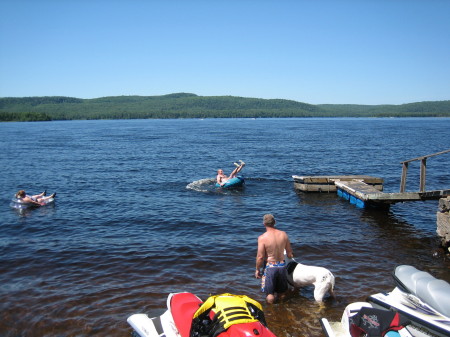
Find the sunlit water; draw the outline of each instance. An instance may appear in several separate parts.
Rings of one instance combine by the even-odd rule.
[[[339,319],[346,304],[365,299],[369,294],[393,289],[392,270],[397,264],[410,264],[450,281],[450,260],[433,252],[438,248],[436,229],[437,201],[396,204],[388,211],[359,209],[333,194],[305,194],[294,191],[292,175],[316,175],[361,174],[385,178],[386,192],[398,192],[402,161],[450,148],[450,119],[255,119],[80,121],[33,123],[0,123],[1,203],[0,264],[0,336],[129,336],[131,330],[125,320],[130,314],[141,312],[154,316],[164,312],[168,292],[190,291],[205,299],[210,294],[226,292],[245,294],[264,303],[254,272],[257,236],[263,233],[262,216],[269,212],[275,214],[279,228],[289,233],[297,261],[329,268],[336,276],[336,300],[328,299],[322,308],[314,302],[311,288],[303,289],[284,302],[270,306],[263,304],[269,327],[279,336],[322,336],[319,318]],[[9,208],[9,200],[20,188],[32,193],[57,191],[56,205],[22,212]],[[427,189],[450,188],[450,153],[429,159],[427,163]],[[216,170],[222,167],[228,174],[240,158],[245,161],[246,186],[243,190],[225,191],[213,187]],[[410,163],[407,190],[418,190],[419,163]]]

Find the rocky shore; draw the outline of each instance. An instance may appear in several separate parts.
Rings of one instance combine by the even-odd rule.
[[[450,253],[450,197],[448,197],[439,199],[439,205],[437,215],[437,234],[440,236],[442,245],[445,249],[447,253]]]

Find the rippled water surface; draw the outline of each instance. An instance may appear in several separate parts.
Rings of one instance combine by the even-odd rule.
[[[339,319],[346,304],[365,299],[369,294],[393,289],[392,270],[397,264],[412,264],[450,282],[450,264],[448,259],[434,252],[438,246],[436,231],[437,201],[396,204],[388,211],[359,209],[333,194],[305,194],[294,191],[292,175],[362,174],[385,178],[385,192],[398,192],[402,161],[450,148],[450,119],[255,119],[80,121],[0,124],[1,201],[0,264],[0,336],[129,336],[131,330],[125,321],[128,316],[139,311],[157,316],[164,311],[168,292],[190,291],[205,299],[210,294],[225,292],[245,294],[263,303],[265,298],[259,291],[259,281],[253,278],[257,236],[263,233],[262,216],[268,212],[275,214],[279,228],[289,233],[297,261],[327,267],[335,274],[337,300],[327,300],[323,308],[314,303],[311,288],[303,289],[282,303],[264,307],[269,327],[279,336],[322,336],[319,318]],[[56,205],[22,212],[9,208],[9,200],[20,188],[30,193],[57,192]],[[427,189],[450,188],[450,153],[427,160]],[[243,190],[225,191],[214,188],[213,180],[219,167],[230,173],[239,158],[245,161],[246,186]],[[418,190],[419,163],[410,163],[407,190]]]

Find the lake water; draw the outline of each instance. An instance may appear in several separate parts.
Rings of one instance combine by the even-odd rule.
[[[436,233],[437,201],[396,204],[388,211],[359,209],[333,194],[305,194],[294,191],[292,175],[370,175],[384,178],[386,192],[398,192],[400,183],[401,161],[450,149],[450,118],[370,119],[237,119],[61,121],[36,123],[0,123],[1,202],[0,265],[0,336],[129,336],[131,331],[125,318],[140,311],[155,317],[165,310],[167,294],[189,290],[205,300],[208,295],[225,292],[245,294],[263,303],[269,327],[279,336],[322,336],[319,317],[338,321],[347,303],[364,300],[370,294],[394,288],[391,272],[397,264],[409,264],[450,282],[450,263],[447,257],[433,254],[439,243]],[[262,218],[265,213],[274,213],[279,227],[289,234],[297,261],[329,268],[336,277],[336,300],[328,299],[322,308],[314,302],[311,288],[302,289],[283,303],[267,306],[254,274],[257,236],[264,232]],[[9,207],[10,199],[21,188],[30,193],[57,192],[56,205],[22,212]],[[450,188],[450,153],[428,159],[427,165],[427,189]],[[227,175],[239,158],[248,163],[242,172],[247,180],[243,190],[225,191],[215,188],[213,182],[217,169],[222,167]],[[419,190],[419,162],[410,163],[407,190]]]

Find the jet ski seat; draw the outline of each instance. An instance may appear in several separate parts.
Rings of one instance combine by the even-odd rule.
[[[446,281],[437,279],[428,273],[417,269],[415,267],[407,265],[400,265],[395,268],[393,276],[398,288],[417,297],[424,302],[445,316],[450,317],[450,284]]]

